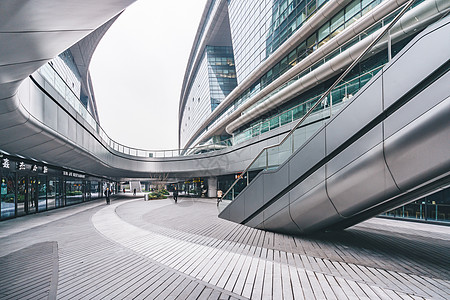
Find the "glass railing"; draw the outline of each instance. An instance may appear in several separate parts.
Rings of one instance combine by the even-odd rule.
[[[311,106],[308,110],[279,144],[265,147],[240,174],[218,202],[218,204],[224,200],[234,200],[241,190],[250,184],[249,176],[249,172],[256,172],[276,169],[282,164],[290,158],[292,154],[296,151],[321,127],[325,124],[325,116],[314,122],[317,117],[315,113],[321,108],[320,106],[326,103],[326,99],[332,98],[332,96],[341,86],[346,84],[346,76],[352,71],[355,66],[361,67],[360,62],[375,52],[376,46],[381,39],[386,36],[394,25],[417,0],[410,0],[395,12],[394,16],[389,24],[383,27],[381,30],[368,45],[358,56],[334,82]],[[230,201],[226,201],[224,204],[219,206],[219,209],[223,209]],[[330,110],[322,110],[322,114],[330,114]],[[302,126],[302,124],[313,124],[313,126]],[[389,52],[385,51],[387,57]],[[383,51],[378,48],[377,51]]]
[[[264,120],[239,133],[234,136],[234,141],[236,145],[264,133],[295,121],[303,117],[309,109],[322,95],[318,95],[299,104],[269,119]],[[383,66],[378,66],[372,70],[339,85],[334,89],[330,96],[324,99],[320,106],[317,107],[316,111],[329,109],[329,114],[325,110],[325,115],[328,117],[332,115],[333,105],[334,105],[344,102],[352,97],[355,92],[372,78]]]

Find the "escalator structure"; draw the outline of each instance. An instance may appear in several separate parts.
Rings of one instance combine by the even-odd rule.
[[[294,142],[295,132],[275,148],[266,149],[252,162],[263,161],[264,166],[238,195],[232,194],[233,201],[223,200],[219,206],[221,211],[219,217],[252,227],[290,234],[306,234],[318,231],[342,229],[353,225],[386,211],[400,206],[450,185],[450,72],[450,16],[445,15],[417,34],[366,84],[346,103],[340,111],[329,119],[303,143],[297,147]],[[269,163],[277,154],[279,158],[287,147],[293,149],[285,160],[276,165]],[[238,179],[248,180],[248,174]]]

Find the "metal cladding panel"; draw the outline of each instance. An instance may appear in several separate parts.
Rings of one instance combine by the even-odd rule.
[[[38,145],[45,143],[51,140],[52,139],[48,137],[44,137],[39,133],[25,137],[27,138],[17,138],[12,142],[4,146],[10,149],[16,149],[16,153],[18,153],[25,154],[30,148],[33,149]],[[29,156],[33,157],[33,154]],[[16,134],[12,134],[13,136]]]
[[[76,142],[77,135],[76,130],[77,132],[77,127],[78,123],[73,119],[69,117],[68,120],[68,133],[66,136],[67,138],[73,142]]]
[[[292,203],[302,196],[321,183],[325,181],[325,167],[321,167],[299,183],[299,184],[292,188],[290,192],[290,199]]]
[[[52,139],[45,140],[41,138],[41,135],[39,135],[40,143],[37,144],[21,152],[23,155],[27,155],[33,157],[38,153],[45,153],[53,150],[58,146],[54,140]]]
[[[415,97],[394,113],[394,115],[387,118],[384,122],[384,134],[385,138],[388,138],[428,110],[432,108],[444,99],[450,96],[450,91],[449,87],[450,79],[450,72],[447,73]]]
[[[394,58],[394,63],[384,71],[383,79],[384,101],[385,109],[391,105],[408,91],[412,85],[414,86],[430,74],[449,59],[450,47],[450,25],[448,17],[447,23],[440,27],[436,30],[422,36],[417,37]],[[428,30],[428,32],[438,24],[433,24]],[[410,47],[414,47],[414,51],[408,51]],[[399,70],[405,70],[400,73]]]
[[[76,142],[78,146],[84,147],[84,136],[83,136],[85,131],[82,127],[82,126],[77,123],[75,123]]]
[[[394,134],[385,141],[385,153],[386,161],[395,180],[400,189],[404,191],[414,187],[430,179],[450,171],[450,97],[443,101],[410,123]],[[395,118],[396,113],[390,117]]]
[[[280,168],[273,172],[269,172],[262,174],[264,185],[264,196],[263,200],[265,204],[284,189],[286,188],[289,183],[289,164],[284,164]]]
[[[45,118],[45,98],[46,96],[35,88],[31,88],[33,89],[29,89],[30,101],[29,111],[32,116],[33,114],[33,117],[41,122],[44,122]]]
[[[56,131],[57,129],[57,113],[58,107],[56,103],[49,98],[50,97],[45,96],[44,101],[44,124],[52,129]]]
[[[263,226],[264,219],[263,217],[263,213],[261,213],[257,215],[248,222],[244,224],[247,226],[255,228],[261,228],[258,226]]]
[[[58,133],[59,133],[65,137],[68,136],[68,129],[69,117],[67,113],[60,108],[58,106],[57,111],[57,129]]]
[[[266,208],[263,212],[264,217],[264,221],[275,215],[280,211],[285,208],[289,206],[290,199],[289,194],[289,192],[278,199],[272,204]]]
[[[355,96],[354,100],[341,110],[339,114],[328,123],[326,131],[327,135],[326,152],[328,155],[382,112],[382,81],[379,75],[374,81],[369,81],[367,88],[361,91]]]
[[[302,232],[296,225],[292,220],[290,214],[289,209],[289,205],[268,218],[265,218],[264,223],[264,228],[267,230],[287,234],[302,234]]]
[[[360,156],[335,174],[327,179],[327,189],[329,197],[340,214],[345,217],[349,217],[373,206],[377,204],[381,201],[390,198],[399,192],[385,163],[383,152],[383,144],[381,143],[369,151]]]
[[[301,176],[312,167],[320,161],[325,157],[325,131],[326,130],[322,129],[315,135],[296,153],[290,159],[288,163],[289,167],[289,184],[291,184]]]
[[[328,178],[343,168],[348,165],[362,155],[383,141],[382,125],[380,124],[375,127],[349,146],[330,161],[326,165],[326,173]]]
[[[290,214],[293,220],[300,230],[306,233],[311,232],[325,228],[334,223],[342,219],[337,212],[328,198],[325,187],[325,182],[323,182],[304,195],[291,202],[290,207]]]
[[[227,208],[230,212],[230,216],[229,220],[237,223],[241,223],[246,217],[244,211],[245,213],[245,204],[246,196],[247,195],[244,194],[240,195],[239,200],[236,200],[231,203]]]
[[[219,217],[226,220],[230,220],[230,205],[231,205],[233,204],[229,204],[221,213],[220,211]]]
[[[245,201],[245,216],[246,218],[252,214],[261,207],[264,203],[263,198],[264,200],[264,189],[263,176],[259,176],[254,179],[250,185],[244,190],[246,191],[240,194],[246,194]],[[237,200],[240,201],[242,200]]]

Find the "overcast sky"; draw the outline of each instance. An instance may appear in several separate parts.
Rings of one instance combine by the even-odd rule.
[[[182,83],[188,59],[206,0],[185,0],[157,1],[139,0],[127,8],[124,12],[106,33],[94,54],[90,67],[101,125],[110,137],[116,141],[132,147],[147,149],[174,149],[178,147],[178,106]]]

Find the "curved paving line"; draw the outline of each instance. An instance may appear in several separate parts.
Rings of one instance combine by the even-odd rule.
[[[274,298],[276,293],[282,293],[289,298],[293,296],[298,297],[300,293],[304,293],[305,298],[312,296],[316,298],[332,294],[339,297],[340,294],[355,295],[359,298],[355,291],[362,290],[368,296],[377,292],[387,295],[394,293],[398,296],[411,294],[426,297],[430,296],[415,290],[396,287],[371,280],[367,281],[355,279],[351,273],[339,276],[307,269],[290,264],[221,249],[163,235],[140,228],[125,221],[118,216],[115,211],[117,207],[126,203],[118,203],[103,208],[93,215],[91,220],[96,229],[107,238],[166,267],[193,278],[212,288],[228,291],[236,297],[235,285],[239,276],[246,276],[245,285],[254,285],[250,292],[244,293],[236,291],[244,297],[253,298],[253,288],[257,289],[261,296],[269,296],[263,294],[262,289],[270,289],[274,293],[269,297]],[[278,277],[287,275],[290,279],[280,281]],[[310,286],[310,294],[307,294],[306,286]],[[401,276],[407,276],[407,274],[397,273]],[[251,271],[252,268],[260,271]],[[259,276],[262,269],[263,275]],[[159,205],[154,208],[162,207]]]

